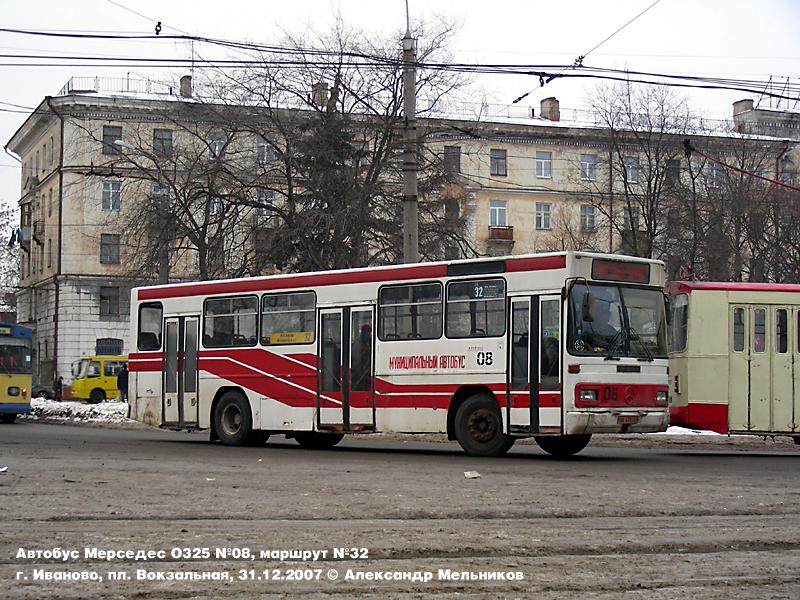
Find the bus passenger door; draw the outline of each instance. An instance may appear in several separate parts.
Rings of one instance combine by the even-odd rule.
[[[560,295],[511,299],[511,324],[509,328],[509,387],[508,420],[510,433],[526,433],[555,432],[561,425],[561,389],[561,336]]]
[[[750,367],[750,338],[748,334],[751,316],[747,306],[731,306],[729,329],[730,333],[728,390],[728,429],[732,431],[745,431],[749,429],[749,403],[750,385],[749,381]]]
[[[779,432],[790,432],[794,430],[793,383],[793,337],[790,325],[791,323],[792,312],[789,307],[771,307],[774,337],[771,347],[772,361],[772,426],[770,431]]]
[[[349,337],[350,341],[348,398],[346,404],[349,409],[348,428],[352,430],[373,428],[375,421],[373,383],[374,379],[373,342],[373,311],[371,306],[366,308],[354,308],[350,310]]]
[[[184,427],[197,425],[199,408],[197,391],[198,387],[197,354],[199,317],[194,317],[165,318],[165,328],[166,338],[163,369],[164,374],[162,407],[163,425],[174,425]]]
[[[320,319],[318,348],[317,405],[317,418],[319,428],[341,430],[345,429],[345,417],[347,413],[344,404],[347,393],[348,378],[343,377],[344,372],[343,365],[348,363],[349,345],[343,345],[343,323],[346,318],[344,309],[320,309]]]
[[[756,431],[771,431],[771,350],[774,345],[770,324],[770,312],[767,306],[752,306],[750,310],[751,314],[750,342],[751,352],[749,379],[749,429]]]

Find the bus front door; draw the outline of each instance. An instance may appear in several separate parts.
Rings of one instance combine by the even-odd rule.
[[[347,307],[320,310],[318,357],[317,411],[318,427],[323,430],[354,431],[374,428],[373,357],[373,313],[371,307]]]
[[[162,406],[163,424],[168,426],[193,427],[198,425],[199,408],[198,403],[198,379],[197,358],[199,317],[192,317],[165,318],[165,328],[166,338],[163,370],[164,376]]]
[[[510,433],[557,433],[560,428],[560,398],[561,366],[560,347],[561,335],[560,296],[535,296],[528,298],[511,298],[509,337],[509,397],[507,418]]]

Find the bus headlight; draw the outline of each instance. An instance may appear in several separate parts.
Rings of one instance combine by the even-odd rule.
[[[13,396],[15,397],[20,395],[20,388],[16,386],[12,386],[7,389],[8,396]]]
[[[584,402],[597,402],[597,391],[590,389],[580,389],[580,400]]]
[[[657,391],[656,394],[656,402],[660,404],[667,404],[668,400],[668,393],[665,391]]]

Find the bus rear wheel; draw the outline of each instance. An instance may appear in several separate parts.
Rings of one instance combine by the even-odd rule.
[[[496,400],[489,395],[482,394],[469,397],[457,410],[454,422],[454,435],[464,451],[471,456],[481,456],[494,457],[504,455],[514,444],[515,438],[507,435],[503,432],[503,426],[502,417]]]
[[[220,399],[215,408],[213,416],[214,428],[219,441],[224,445],[234,446],[255,445],[263,445],[269,437],[269,433],[262,431],[253,431],[251,411],[247,400],[239,392],[227,392]]]
[[[11,424],[15,422],[17,416],[16,414],[6,413],[2,413],[4,414],[0,415],[0,419],[3,423],[7,424]]]
[[[345,434],[336,434],[317,432],[299,432],[294,434],[294,438],[301,447],[311,449],[328,449],[337,445],[343,438]]]
[[[586,447],[591,439],[591,434],[583,434],[579,435],[549,436],[534,436],[536,442],[542,450],[555,457],[562,458],[571,456],[578,453]]]

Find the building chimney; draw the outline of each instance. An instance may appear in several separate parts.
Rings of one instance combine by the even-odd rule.
[[[191,98],[192,96],[192,75],[186,75],[180,78],[180,97]]]
[[[754,101],[751,99],[744,99],[733,103],[733,115],[735,116],[741,113],[753,110],[754,106]]]
[[[541,117],[552,121],[560,121],[560,108],[559,101],[554,97],[550,97],[540,101],[540,113]]]
[[[312,85],[312,89],[311,100],[313,105],[321,109],[326,107],[328,99],[328,85],[324,82],[319,82]]]

